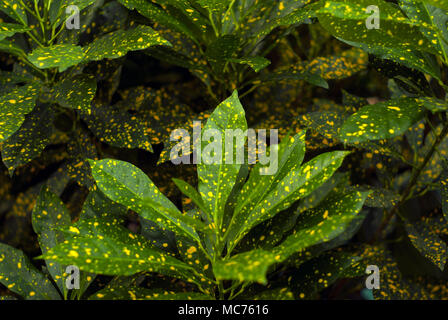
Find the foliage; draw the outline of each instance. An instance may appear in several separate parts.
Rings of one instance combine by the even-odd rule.
[[[23,299],[323,299],[359,298],[365,279],[366,265],[378,265],[381,273],[381,289],[371,291],[375,299],[447,299],[446,281],[448,196],[448,118],[448,7],[443,0],[223,0],[11,0],[0,3],[0,146],[2,163],[0,176],[0,296]],[[278,154],[277,172],[264,176],[267,165],[259,162],[228,163],[228,151],[218,156],[222,164],[173,165],[171,151],[179,144],[170,137],[176,128],[191,133],[198,129],[224,132],[228,129],[278,129],[281,143],[271,143],[264,154]],[[70,264],[81,268],[81,290],[67,290],[65,268]],[[65,9],[72,4],[80,9],[80,29],[67,28],[72,18]],[[372,15],[365,8],[373,5],[379,8],[379,28],[367,28],[366,22]],[[182,141],[195,147],[182,149],[181,159],[194,159],[198,141]],[[210,147],[211,141],[200,141],[202,151]],[[244,137],[246,151],[251,148]]]

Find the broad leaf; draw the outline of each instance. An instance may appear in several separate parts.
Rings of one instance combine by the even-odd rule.
[[[1,142],[9,138],[13,133],[17,131],[25,120],[25,115],[31,112],[35,106],[35,104],[39,91],[39,85],[33,84],[17,88],[0,97],[0,142]]]
[[[418,100],[414,98],[404,98],[400,99],[396,99],[372,105],[367,105],[347,119],[342,128],[340,134],[342,140],[349,143],[360,142],[372,140],[388,139],[403,134],[406,130],[423,117],[423,110]]]
[[[69,44],[60,44],[47,47],[39,47],[29,54],[27,58],[32,63],[37,67],[41,69],[58,68],[60,73],[69,68],[78,64],[84,60],[84,53],[81,47],[75,45]]]
[[[61,297],[56,289],[47,277],[33,266],[30,260],[26,257],[22,251],[2,243],[0,243],[0,282],[10,290],[20,295],[26,299],[35,300],[59,300]]]

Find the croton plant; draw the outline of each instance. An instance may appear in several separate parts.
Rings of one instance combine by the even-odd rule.
[[[448,205],[448,1],[439,0],[1,0],[0,9],[0,299],[92,299],[194,300],[378,299],[448,299],[447,273]],[[249,127],[281,138],[258,141],[257,160],[247,158],[234,162],[233,155],[253,148]],[[214,162],[189,160],[212,145],[223,152],[214,151]],[[381,285],[368,286],[369,269],[378,274]],[[226,141],[228,131],[239,132],[240,144]],[[181,162],[173,160],[173,150],[181,151]],[[182,132],[185,139],[177,139],[173,133]],[[271,163],[259,160],[271,154]],[[274,164],[275,170],[266,175],[266,169]]]

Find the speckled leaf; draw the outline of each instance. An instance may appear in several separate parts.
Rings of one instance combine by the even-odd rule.
[[[239,137],[233,139],[233,149],[230,154],[226,151],[225,142],[225,129],[242,130],[243,134],[247,129],[247,124],[244,110],[239,100],[236,90],[230,97],[218,106],[209,118],[204,128],[204,132],[207,130],[215,130],[221,134],[222,138],[220,143],[221,151],[219,155],[218,163],[206,164],[202,161],[197,165],[197,169],[199,181],[198,188],[206,207],[211,214],[216,227],[220,228],[223,220],[225,205],[235,183],[241,166],[236,159],[235,161],[238,144]],[[202,153],[209,143],[202,141]],[[246,141],[245,135],[242,141]]]
[[[440,238],[429,228],[423,223],[411,223],[407,222],[405,226],[408,236],[412,243],[417,249],[421,254],[431,261],[436,265],[443,271],[446,263],[447,257],[447,246],[444,241]]]
[[[434,98],[426,97],[424,98],[418,98],[417,101],[424,107],[433,113],[441,112],[445,112],[448,108],[448,103],[442,100]]]
[[[349,252],[345,252],[342,250],[331,250],[333,251],[326,252],[300,266],[299,270],[295,272],[291,281],[292,285],[297,293],[298,298],[303,299],[316,299],[315,294],[328,287],[340,278],[361,277],[365,275],[365,270],[364,265],[360,263],[361,257],[356,256]]]
[[[261,175],[261,171],[264,166],[260,162],[255,165],[251,172],[248,180],[244,185],[238,196],[235,210],[231,221],[228,227],[229,236],[231,240],[235,237],[237,232],[242,229],[249,213],[265,198],[268,196],[270,191],[274,189],[287,174],[293,170],[297,169],[301,164],[305,155],[305,140],[306,134],[304,130],[303,132],[292,137],[285,137],[279,146],[271,146],[271,152],[278,152],[278,165],[277,172],[273,175]],[[243,229],[250,230],[249,226]]]
[[[153,153],[152,145],[149,141],[150,138],[145,131],[145,126],[142,120],[138,117],[116,106],[95,106],[90,114],[85,112],[81,114],[81,116],[91,131],[102,141],[116,147],[130,149],[139,148]]]
[[[58,68],[61,73],[70,67],[78,64],[84,60],[84,53],[81,47],[75,45],[69,44],[60,44],[47,47],[39,47],[31,52],[27,57],[29,61],[37,67],[41,69]]]
[[[87,46],[84,49],[86,60],[97,61],[107,58],[112,59],[122,57],[129,51],[142,50],[155,45],[165,45],[169,46],[171,45],[168,41],[163,39],[157,32],[148,26],[140,25],[132,29],[115,31],[95,40]]]
[[[280,263],[293,254],[313,245],[328,241],[343,233],[350,223],[360,211],[368,194],[355,191],[336,198],[326,204],[325,208],[321,208],[310,211],[302,219],[291,235],[286,238],[284,242],[270,250],[257,249],[236,255],[227,260],[221,260],[216,262],[213,267],[217,279],[231,279],[243,281],[254,281],[266,284],[267,280],[266,275],[268,268],[275,263]]]
[[[341,139],[348,143],[361,142],[372,140],[388,139],[402,134],[407,131],[409,127],[415,123],[423,117],[423,108],[417,99],[413,98],[401,98],[366,106],[350,117],[344,124],[341,130],[340,135]]]
[[[104,289],[91,296],[88,300],[211,300],[213,297],[197,292],[176,292],[168,290],[158,289],[148,289],[140,287],[120,287],[122,288],[112,290]]]
[[[182,214],[172,202],[162,194],[146,174],[132,164],[116,160],[102,160],[100,161],[90,161],[92,169],[92,173],[100,190],[108,197],[112,200],[125,206],[137,212],[144,218],[152,221],[156,223],[160,226],[176,233],[184,234],[196,240],[199,239],[194,227],[199,231],[205,229],[205,225],[200,221],[188,217]]]
[[[443,10],[424,3],[417,3],[420,1],[410,0],[401,0],[399,3],[401,8],[407,15],[411,19],[415,20],[433,27],[434,32],[426,32],[425,28],[421,28],[422,33],[426,36],[440,56],[442,56],[446,61],[448,58],[448,30],[446,26],[448,22],[448,15]]]
[[[97,86],[94,77],[82,74],[69,78],[65,78],[54,86],[52,90],[51,97],[56,102],[63,107],[80,110],[91,114],[91,103],[96,93]]]
[[[183,279],[190,282],[197,282],[196,276],[192,272],[191,267],[165,253],[152,247],[142,236],[135,234],[124,228],[107,220],[94,218],[80,221],[65,230],[74,234],[69,240],[49,250],[49,251],[41,257],[51,261],[57,261],[64,264],[77,265],[81,270],[96,274],[129,276],[143,271],[156,272]]]
[[[396,47],[404,49],[412,49],[430,52],[434,51],[430,42],[420,31],[421,25],[414,21],[407,19],[401,11],[392,4],[382,0],[346,0],[341,2],[326,1],[324,7],[319,9],[318,14],[319,21],[324,28],[332,34],[345,40],[366,43],[364,44],[385,47]],[[380,13],[380,29],[368,29],[365,25],[372,13],[366,13],[366,8],[372,5],[378,6]],[[434,32],[430,28],[426,32]]]
[[[372,54],[382,59],[386,59],[405,66],[409,68],[418,70],[422,72],[430,75],[436,79],[441,79],[440,67],[438,65],[436,59],[432,56],[426,53],[397,48],[391,48],[367,44],[339,39],[348,44],[359,48],[370,54]]]
[[[34,109],[37,96],[39,92],[39,85],[35,84],[31,84],[15,89],[0,97],[0,142],[2,142],[10,137],[13,133],[17,131],[25,120],[25,115],[29,113]]]
[[[31,30],[31,29],[25,26],[19,24],[7,23],[1,22],[0,25],[0,40],[2,40],[8,37],[10,37],[17,33],[22,33]]]
[[[236,59],[230,59],[231,62],[233,62],[241,64],[245,64],[249,66],[256,72],[258,72],[262,70],[271,64],[271,61],[263,57],[257,56],[253,57],[244,58]]]
[[[144,0],[119,0],[119,2],[127,8],[131,10],[135,9],[142,15],[151,20],[174,30],[176,30],[189,36],[190,38],[195,39],[195,35],[193,31],[186,25],[181,21],[172,16],[160,8],[157,4]],[[188,9],[193,11],[193,9]]]
[[[2,11],[10,17],[20,23],[25,23],[26,25],[28,21],[26,12],[25,11],[21,5],[19,0],[7,0],[2,2],[0,5],[0,11]]]
[[[340,166],[348,152],[340,151],[336,151],[322,154],[299,167],[288,172],[270,191],[264,198],[259,201],[257,205],[251,208],[243,216],[243,221],[240,222],[241,228],[235,241],[237,242],[254,226],[264,221],[273,217],[279,212],[286,209],[299,199],[307,196],[329,179]]]
[[[39,244],[43,254],[65,240],[63,234],[55,229],[59,227],[70,225],[71,221],[70,213],[59,197],[50,191],[49,188],[44,186],[41,190],[40,194],[32,213],[32,226],[38,237]],[[63,266],[58,263],[46,261],[47,268],[60,290],[66,298],[67,290],[65,283],[65,266]]]
[[[231,2],[231,0],[197,0],[195,1],[210,12],[214,13],[219,15],[220,14],[228,7]]]
[[[3,162],[7,167],[11,175],[13,174],[16,168],[29,162],[40,155],[44,148],[49,144],[51,135],[53,134],[53,129],[54,111],[48,106],[41,106],[39,105],[29,114],[25,116],[25,120],[19,130],[3,142],[1,153]]]
[[[0,282],[10,290],[29,300],[59,300],[61,297],[58,292],[49,279],[32,265],[30,260],[26,257],[22,251],[2,243],[0,243]]]

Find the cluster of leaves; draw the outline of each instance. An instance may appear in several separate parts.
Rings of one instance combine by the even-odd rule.
[[[337,0],[97,0],[7,0],[0,5],[0,148],[4,166],[0,181],[0,281],[8,298],[39,299],[298,299],[364,297],[403,299],[436,299],[448,297],[444,267],[447,259],[448,219],[447,162],[448,8],[443,0]],[[202,120],[204,128],[216,130],[257,128],[278,129],[282,142],[270,145],[267,153],[278,153],[276,174],[263,176],[264,164],[228,164],[226,151],[219,164],[173,165],[168,162],[174,143],[169,134],[177,128],[193,132],[193,119]],[[380,266],[381,290],[363,291],[366,264]],[[65,284],[67,265],[77,265],[81,270],[81,289],[69,291]],[[80,29],[68,29],[65,22],[73,18],[65,11],[71,4],[80,8]],[[366,29],[367,6],[379,7],[379,29]]]

